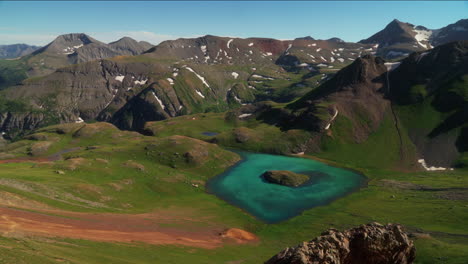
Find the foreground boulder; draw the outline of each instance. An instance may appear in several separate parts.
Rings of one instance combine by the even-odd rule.
[[[388,224],[384,226],[377,223],[372,223],[341,232],[335,229],[331,229],[325,232],[320,236],[308,242],[305,242],[295,247],[287,248],[271,258],[264,264],[371,264],[406,264],[413,263],[415,256],[415,248],[412,242],[399,224]]]
[[[293,187],[297,187],[305,183],[310,179],[308,175],[299,174],[289,171],[277,170],[273,170],[271,171],[266,171],[262,176],[267,182],[286,186]]]

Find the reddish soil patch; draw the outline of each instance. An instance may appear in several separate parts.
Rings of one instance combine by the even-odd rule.
[[[193,225],[198,221],[188,218],[170,220],[170,216],[156,213],[134,215],[116,214],[92,214],[57,211],[42,211],[43,213],[0,207],[0,232],[5,236],[26,235],[31,236],[62,237],[109,242],[124,242],[128,243],[137,241],[152,244],[172,244],[204,248],[214,248],[222,246],[223,238],[220,234],[223,227],[210,225],[205,226]],[[234,237],[236,242],[242,243],[253,240],[254,235],[244,231],[238,229],[228,232],[228,237]],[[165,224],[177,221],[181,219],[181,228],[177,225],[171,226]]]
[[[244,243],[254,241],[258,241],[258,237],[255,235],[251,233],[241,229],[234,228],[230,228],[222,233],[221,236],[224,238],[228,238],[233,240],[239,243]]]

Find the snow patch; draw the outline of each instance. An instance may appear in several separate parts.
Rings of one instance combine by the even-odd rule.
[[[431,36],[432,35],[432,31],[428,30],[421,30],[413,29],[413,33],[414,31],[416,33],[415,38],[419,45],[423,47],[423,48],[427,48],[428,47],[424,44],[420,42],[425,41],[427,42]]]
[[[74,122],[77,123],[83,123],[84,121],[81,117],[77,117],[79,118]],[[3,133],[3,132],[2,131],[2,133]]]
[[[256,74],[253,74],[252,77],[254,78],[263,79],[270,80],[274,80],[274,78],[269,77]]]
[[[205,45],[201,45],[203,46],[200,46],[201,51],[204,53],[208,52],[207,51],[207,46]]]
[[[246,113],[248,114],[242,114],[237,117],[240,118],[240,119],[248,117],[252,115],[251,113]]]
[[[205,98],[205,97],[200,91],[196,90],[196,92],[200,97]]]
[[[323,48],[320,48],[316,49],[316,52],[320,52],[322,49]]]
[[[342,58],[338,58],[337,60],[342,63],[344,62],[344,59]]]
[[[425,170],[428,171],[444,171],[448,169],[443,167],[428,166],[425,160],[423,159],[418,159],[418,163],[420,163]],[[453,168],[450,168],[450,170],[453,170]]]
[[[151,91],[152,94],[159,104],[160,106],[163,110],[165,109],[165,105],[163,103],[157,96],[154,91]]]
[[[138,80],[134,81],[134,84],[137,85],[143,85],[147,83],[148,79],[145,79],[140,81]]]
[[[250,47],[254,45],[254,43],[249,43],[248,46]]]
[[[333,116],[327,125],[326,124],[325,130],[328,130],[330,127],[332,122],[334,121],[338,114],[338,110],[335,108],[334,110],[335,112]]]
[[[387,62],[383,64],[386,66],[387,70],[388,71],[390,72],[394,70],[400,66],[401,62]]]
[[[237,102],[242,104],[242,102],[240,98],[239,98],[235,95],[234,94],[234,98]]]
[[[227,48],[230,48],[230,44],[232,43],[233,39],[230,39],[227,43]]]
[[[234,72],[231,73],[231,75],[235,78],[233,79],[237,79],[239,75],[238,73]]]
[[[174,85],[174,80],[172,78],[167,78],[166,80],[171,84],[169,85]]]
[[[210,87],[208,83],[206,82],[205,78],[201,76],[192,69],[193,68],[187,67],[185,66],[184,68],[193,73],[198,77],[196,78],[199,78],[203,83],[205,85],[208,87]]]
[[[118,75],[120,76],[116,76],[115,79],[116,81],[123,82],[123,81],[125,77],[124,75]]]

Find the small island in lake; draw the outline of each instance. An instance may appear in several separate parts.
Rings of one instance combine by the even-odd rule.
[[[280,170],[272,170],[270,171],[266,171],[266,172],[262,174],[262,176],[267,182],[291,187],[297,187],[302,185],[308,181],[309,181],[310,177],[306,175],[302,174],[295,173],[290,171]]]

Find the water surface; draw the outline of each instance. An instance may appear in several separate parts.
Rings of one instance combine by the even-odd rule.
[[[365,184],[366,178],[359,174],[345,169],[333,167],[318,161],[303,158],[235,151],[244,159],[224,173],[213,178],[207,184],[208,191],[236,206],[241,208],[263,221],[270,223],[278,222],[295,216],[307,209],[328,203],[335,199],[348,194],[358,189]],[[269,183],[263,180],[261,176],[266,170],[286,170],[311,175],[311,180],[304,185],[296,188]]]
[[[215,132],[205,131],[206,132],[202,132],[201,134],[207,136],[215,136],[219,134],[220,133]]]

